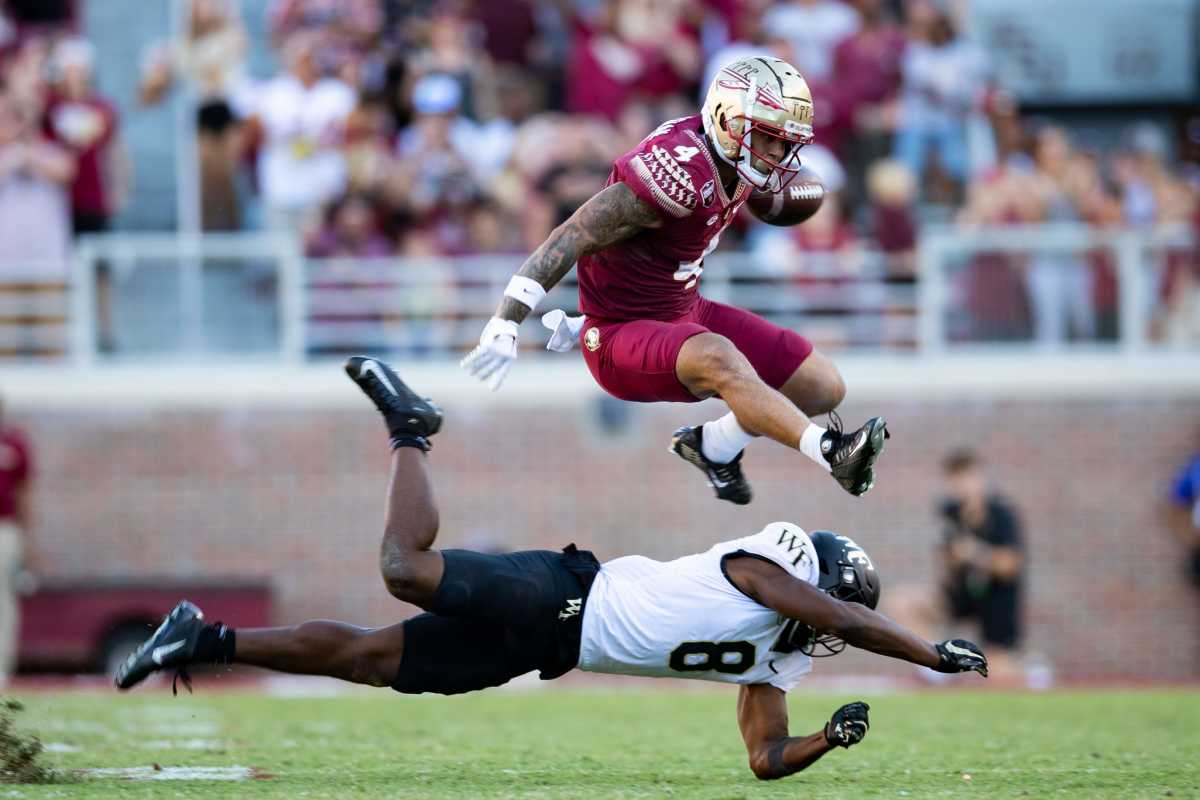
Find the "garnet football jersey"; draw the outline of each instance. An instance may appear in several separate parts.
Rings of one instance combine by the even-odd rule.
[[[743,594],[725,575],[724,558],[738,553],[772,561],[797,579],[816,586],[820,574],[815,548],[807,533],[791,523],[774,522],[752,536],[717,544],[708,551],[663,563],[641,556],[628,556],[604,563],[596,577],[585,605],[578,667],[583,670],[603,673],[698,679],[743,684],[767,683],[788,692],[811,668],[811,658],[799,650],[793,637],[801,626]]]
[[[608,320],[652,319],[669,321],[687,314],[695,301],[704,256],[716,248],[720,236],[749,194],[749,184],[741,180],[732,198],[728,197],[705,139],[699,115],[668,121],[616,161],[606,185],[622,182],[658,211],[664,222],[660,228],[646,230],[590,256],[581,257],[578,264],[580,308],[586,315]]]

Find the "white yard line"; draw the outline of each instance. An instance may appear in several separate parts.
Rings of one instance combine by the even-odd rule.
[[[266,696],[278,698],[316,698],[339,697],[355,692],[366,692],[361,688],[332,678],[304,676],[272,675],[262,679],[261,690]]]
[[[159,780],[243,781],[254,777],[254,770],[249,767],[240,766],[218,767],[160,767],[149,766],[145,767],[115,768],[98,768],[78,770],[83,777],[91,779],[111,778],[142,781]]]
[[[229,748],[229,743],[224,740],[196,738],[188,739],[158,739],[132,742],[131,745],[142,749],[159,750],[224,750]]]

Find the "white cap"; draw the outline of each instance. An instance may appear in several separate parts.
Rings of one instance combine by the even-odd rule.
[[[419,114],[440,114],[456,112],[461,102],[462,90],[457,80],[448,75],[433,73],[425,76],[418,80],[413,90],[413,106]]]
[[[91,43],[81,38],[70,38],[59,41],[54,51],[54,63],[59,70],[69,67],[76,66],[91,69],[95,61],[95,49]]]

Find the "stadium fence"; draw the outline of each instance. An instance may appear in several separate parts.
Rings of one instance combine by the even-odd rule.
[[[800,329],[830,351],[910,351],[931,356],[951,351],[1099,350],[1130,355],[1163,348],[1200,353],[1200,337],[1152,338],[1153,323],[1163,312],[1160,297],[1171,270],[1196,259],[1195,242],[1187,231],[1098,230],[1085,225],[990,228],[931,226],[922,233],[914,275],[896,271],[887,255],[869,250],[846,254],[803,254],[803,262],[779,265],[750,253],[718,253],[706,259],[702,286],[707,297],[754,310],[782,325]],[[363,350],[431,359],[454,358],[471,346],[520,260],[519,256],[319,260],[304,258],[299,241],[289,236],[236,234],[183,235],[119,233],[84,238],[76,252],[70,292],[70,359],[84,365],[102,356],[97,314],[100,269],[110,269],[118,355],[132,359],[157,357],[222,358],[244,354],[296,363]],[[543,308],[577,308],[573,273],[550,295]],[[547,333],[528,325],[522,344],[531,351],[539,349]]]

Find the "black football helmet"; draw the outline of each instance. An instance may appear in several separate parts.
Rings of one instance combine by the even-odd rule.
[[[850,538],[827,531],[816,531],[809,534],[817,554],[819,567],[818,588],[836,598],[848,602],[858,602],[872,609],[877,606],[880,595],[880,580],[872,562],[863,549]],[[818,635],[811,631],[808,642],[799,649],[813,658],[836,655],[845,649],[846,643],[833,634]]]

